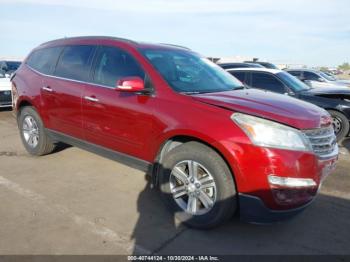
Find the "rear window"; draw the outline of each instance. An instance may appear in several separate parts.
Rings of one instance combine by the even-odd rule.
[[[26,63],[31,67],[36,70],[44,74],[52,74],[53,71],[56,65],[57,60],[62,50],[62,47],[50,47],[52,48],[47,48],[34,51],[30,56],[27,61]]]
[[[89,73],[91,65],[92,57],[96,46],[80,45],[76,46],[69,46],[65,47],[61,56],[59,60],[55,71],[55,75],[61,77],[76,80],[86,81],[89,77]]]

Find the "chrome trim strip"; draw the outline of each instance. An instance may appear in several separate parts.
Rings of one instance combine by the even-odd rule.
[[[41,75],[44,76],[56,79],[62,80],[69,81],[77,83],[93,85],[94,86],[106,88],[111,89],[115,89],[115,88],[108,86],[103,85],[94,83],[93,82],[89,82],[78,80],[72,79],[61,77],[45,74],[38,71],[27,64],[25,62],[25,64],[28,68],[36,73]]]
[[[316,154],[320,160],[327,160],[337,157],[339,154],[339,149],[337,143],[333,151],[330,153],[326,155],[320,155]]]

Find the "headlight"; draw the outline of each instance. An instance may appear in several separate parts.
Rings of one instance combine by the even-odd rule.
[[[260,146],[301,151],[312,151],[310,143],[307,137],[303,133],[296,129],[271,121],[257,117],[240,113],[235,113],[231,115],[231,119],[240,126],[242,130],[246,133],[254,145]]]

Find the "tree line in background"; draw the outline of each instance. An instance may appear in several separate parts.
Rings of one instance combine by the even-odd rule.
[[[350,64],[348,62],[344,62],[343,64],[338,66],[338,69],[341,70],[345,71],[350,70]]]

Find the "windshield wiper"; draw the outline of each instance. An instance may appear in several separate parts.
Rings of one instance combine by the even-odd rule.
[[[247,89],[247,86],[242,85],[242,86],[235,87],[235,88],[231,90],[238,90]]]
[[[183,91],[179,93],[189,95],[194,94],[199,94],[202,92],[196,91]]]

